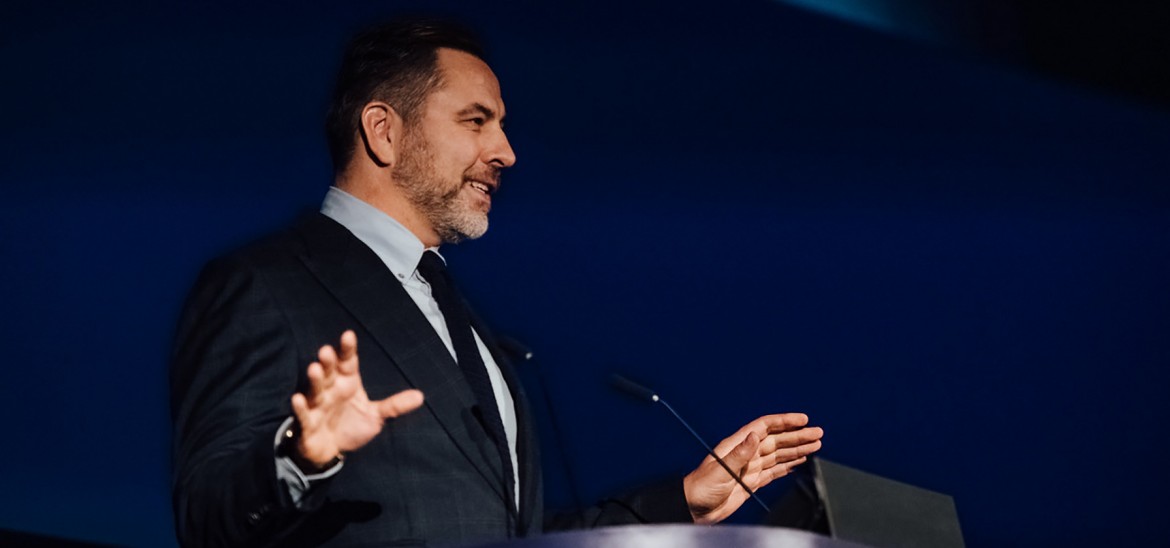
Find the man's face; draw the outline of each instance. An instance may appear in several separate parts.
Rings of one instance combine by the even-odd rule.
[[[414,206],[431,225],[443,242],[453,243],[482,236],[487,231],[492,192],[498,190],[501,170],[514,164],[515,157],[503,130],[504,107],[496,77],[483,61],[469,54],[455,50],[438,49],[437,68],[441,71],[443,84],[426,98],[416,119],[405,128],[399,161],[393,170],[393,176]]]

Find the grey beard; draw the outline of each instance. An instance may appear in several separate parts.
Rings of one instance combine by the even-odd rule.
[[[460,211],[458,207],[458,195],[455,200],[447,203],[444,209],[429,217],[436,232],[444,243],[455,244],[468,239],[476,239],[484,235],[488,228],[488,220],[486,214],[468,210]]]

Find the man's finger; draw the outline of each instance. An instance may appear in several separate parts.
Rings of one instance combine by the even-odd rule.
[[[424,399],[422,392],[416,389],[410,389],[392,395],[380,401],[376,402],[377,409],[383,418],[395,418],[418,409],[422,404]]]
[[[340,353],[338,365],[338,373],[345,375],[351,375],[357,373],[358,366],[357,351],[357,341],[356,334],[351,330],[346,330],[342,335],[340,341]]]
[[[761,443],[760,452],[761,455],[767,455],[781,449],[794,447],[812,442],[821,439],[824,434],[823,429],[816,427],[811,427],[791,432],[784,432],[776,434],[771,434]]]
[[[318,360],[322,366],[326,378],[330,377],[333,373],[337,365],[337,353],[331,345],[323,345],[318,352]]]
[[[809,455],[819,450],[822,446],[822,442],[818,440],[817,441],[792,448],[787,448],[776,451],[766,462],[771,462],[763,467],[767,469],[777,466],[791,465],[792,462],[800,461],[801,462]]]
[[[320,362],[314,362],[307,367],[307,376],[310,382],[310,395],[313,396],[313,404],[315,406],[320,404],[328,387],[324,374],[324,370]]]
[[[798,459],[787,463],[783,466],[775,466],[760,474],[761,482],[757,489],[761,488],[776,479],[785,476],[792,472],[795,467],[807,461],[807,457],[802,457]]]
[[[804,427],[808,424],[809,420],[808,416],[803,413],[784,413],[764,416],[756,420],[751,424],[762,426],[767,433],[771,434],[789,431]]]
[[[808,424],[808,416],[802,413],[785,413],[762,416],[745,425],[736,432],[723,440],[716,446],[715,451],[718,455],[728,451],[740,444],[750,432],[755,432],[762,440],[768,435],[796,430]]]
[[[307,399],[303,394],[297,392],[292,396],[291,401],[292,408],[297,421],[303,427],[306,425],[313,425],[312,419]]]

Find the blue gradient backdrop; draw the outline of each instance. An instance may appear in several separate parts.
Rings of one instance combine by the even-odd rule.
[[[608,391],[604,376],[619,369],[658,388],[713,441],[762,412],[803,410],[826,429],[826,458],[955,496],[969,546],[1109,544],[1112,538],[1160,543],[1167,511],[1170,336],[1170,125],[1166,113],[1044,81],[1000,66],[926,49],[772,2],[647,4],[581,2],[440,7],[481,29],[503,86],[518,165],[505,178],[486,238],[449,251],[465,290],[492,324],[535,348],[566,429],[571,462],[586,498],[694,466],[703,455],[666,415]],[[0,527],[147,547],[171,544],[166,356],[180,302],[203,261],[316,207],[331,178],[320,126],[330,79],[345,38],[355,26],[401,10],[372,4],[262,8],[214,2],[183,8],[144,4],[18,6],[4,8],[0,47],[2,118],[0,233],[3,350]],[[557,452],[545,443],[550,505],[571,503]],[[747,506],[736,520],[747,524],[761,517]]]

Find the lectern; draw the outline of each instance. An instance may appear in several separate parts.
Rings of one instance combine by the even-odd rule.
[[[830,538],[809,532],[777,527],[724,525],[712,526],[686,525],[631,525],[558,533],[552,533],[537,537],[483,545],[479,548],[738,548],[861,548],[865,545]]]

